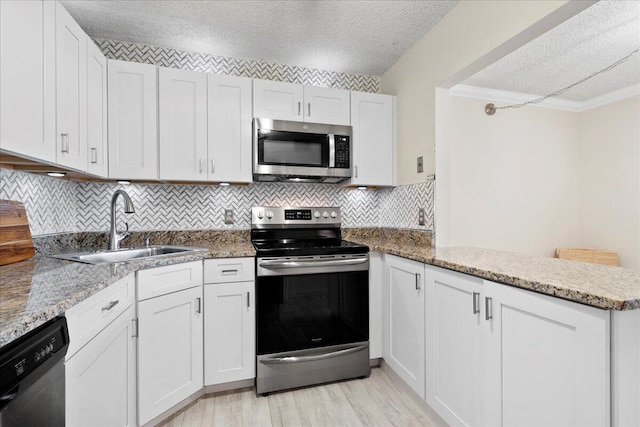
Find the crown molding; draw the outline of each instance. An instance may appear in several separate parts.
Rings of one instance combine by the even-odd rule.
[[[640,83],[639,83],[584,101],[574,101],[550,98],[538,103],[529,105],[535,107],[540,107],[575,112],[580,112],[618,101],[633,96],[640,95]],[[518,104],[534,100],[543,96],[541,95],[532,95],[486,88],[458,84],[450,89],[450,94],[453,96],[484,100],[501,103],[510,104]]]

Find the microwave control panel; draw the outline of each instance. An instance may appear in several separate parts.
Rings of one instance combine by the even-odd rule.
[[[335,168],[350,168],[350,150],[349,137],[345,136],[335,135]]]

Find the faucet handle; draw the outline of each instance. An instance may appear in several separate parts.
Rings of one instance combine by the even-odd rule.
[[[144,242],[145,247],[150,247],[150,239],[147,235],[147,237],[145,237]]]

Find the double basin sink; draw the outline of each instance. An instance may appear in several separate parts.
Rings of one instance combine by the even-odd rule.
[[[51,257],[67,260],[91,264],[105,264],[150,258],[166,257],[193,254],[207,252],[206,249],[191,247],[174,246],[164,245],[153,245],[149,246],[132,248],[125,248],[114,250],[102,250],[87,252],[73,253],[54,255]]]

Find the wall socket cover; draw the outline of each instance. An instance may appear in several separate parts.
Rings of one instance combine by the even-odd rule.
[[[233,224],[234,222],[233,214],[233,210],[228,210],[228,209],[224,211],[224,223],[227,224]]]
[[[419,225],[425,225],[425,210],[424,208],[420,208],[419,210],[418,219]]]
[[[417,173],[423,173],[424,171],[423,160],[423,156],[421,156],[417,158]]]

